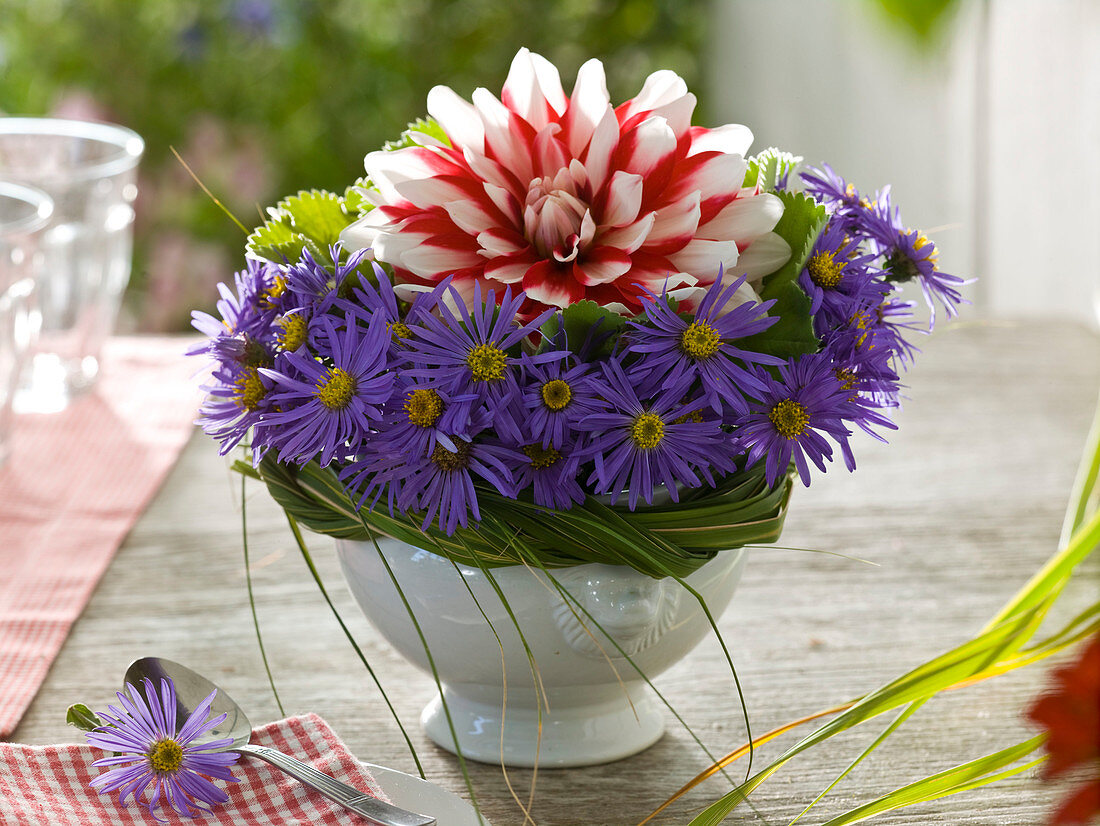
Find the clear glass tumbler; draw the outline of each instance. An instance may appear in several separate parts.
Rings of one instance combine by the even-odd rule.
[[[5,461],[10,451],[12,427],[12,400],[39,326],[35,300],[35,275],[41,263],[40,243],[43,229],[48,225],[54,206],[48,195],[37,189],[0,180],[0,465]]]
[[[64,409],[71,397],[92,386],[99,371],[99,358],[103,344],[114,328],[122,295],[130,276],[134,211],[132,205],[137,195],[136,168],[145,148],[142,138],[129,129],[110,124],[47,118],[1,117],[0,122],[0,177],[40,188],[54,200],[54,215],[43,236],[43,263],[38,279],[38,303],[41,313],[41,329],[31,369],[26,372],[14,403],[17,412],[48,412]]]

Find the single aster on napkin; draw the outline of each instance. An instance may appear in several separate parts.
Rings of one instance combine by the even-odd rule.
[[[212,703],[217,692],[213,692],[186,718],[177,721],[175,688],[170,680],[162,678],[159,693],[150,679],[145,679],[143,693],[130,683],[125,684],[129,695],[117,693],[121,707],[108,706],[110,712],[97,715],[107,724],[85,734],[89,744],[116,754],[92,762],[93,767],[110,766],[110,770],[95,778],[90,785],[102,794],[120,789],[119,803],[124,806],[128,797],[140,802],[146,791],[151,790],[150,797],[144,804],[155,818],[158,806],[167,806],[187,818],[210,810],[209,806],[226,802],[229,796],[212,782],[212,778],[237,783],[228,768],[240,758],[238,754],[224,751],[233,741],[229,738],[195,742],[226,719],[226,713],[208,720]]]

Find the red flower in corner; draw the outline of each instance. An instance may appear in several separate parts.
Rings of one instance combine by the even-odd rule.
[[[1046,747],[1049,757],[1043,776],[1049,779],[1078,768],[1087,768],[1092,776],[1081,784],[1053,815],[1051,823],[1060,826],[1088,823],[1100,814],[1100,634],[1089,643],[1078,660],[1053,672],[1053,689],[1038,699],[1028,711],[1028,717],[1048,731]]]

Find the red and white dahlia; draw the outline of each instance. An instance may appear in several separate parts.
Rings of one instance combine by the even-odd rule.
[[[365,165],[372,187],[364,194],[377,207],[343,232],[349,248],[371,247],[377,259],[394,266],[398,282],[433,284],[450,275],[464,294],[476,283],[524,290],[533,306],[565,306],[585,298],[619,311],[637,312],[642,286],[658,294],[663,287],[707,287],[723,270],[728,281],[747,274],[750,284],[783,265],[791,251],[772,231],[783,210],[778,197],[742,186],[751,131],[735,124],[712,129],[690,126],[696,99],[676,73],[661,70],[649,76],[638,96],[612,108],[601,62],[593,59],[582,65],[570,98],[565,96],[556,67],[540,56],[522,48],[514,59],[499,100],[485,88],[476,89],[469,104],[448,87],[438,85],[428,94],[428,111],[444,131],[451,147],[423,135],[418,146],[366,155]]]

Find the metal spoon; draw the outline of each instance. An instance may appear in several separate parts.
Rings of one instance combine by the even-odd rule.
[[[228,718],[198,741],[231,738],[233,743],[227,750],[258,758],[275,766],[321,794],[378,826],[435,826],[437,819],[393,806],[332,778],[309,765],[269,747],[250,744],[251,724],[238,704],[226,693],[201,675],[173,661],[154,657],[146,657],[133,662],[126,671],[125,681],[144,694],[143,679],[148,678],[159,688],[161,678],[168,678],[174,684],[177,702],[177,719],[183,719],[216,688],[217,692],[210,712],[215,716],[226,713]]]

